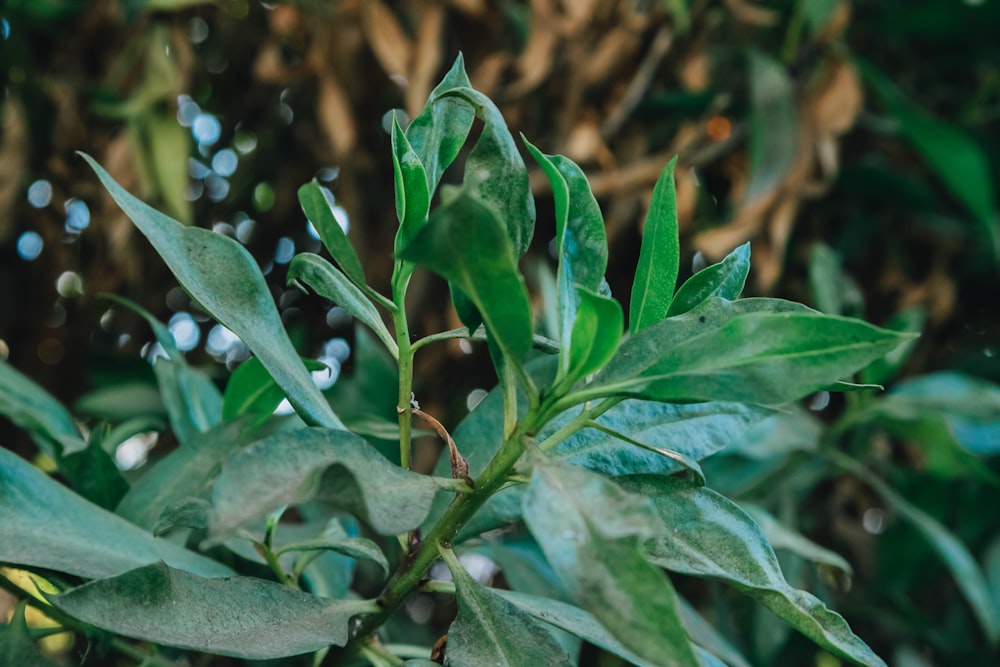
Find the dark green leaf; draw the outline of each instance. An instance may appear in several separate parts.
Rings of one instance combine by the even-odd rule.
[[[343,646],[349,638],[348,624],[353,616],[378,610],[374,603],[361,600],[330,600],[313,596],[276,583],[249,577],[205,579],[160,563],[132,570],[116,577],[95,581],[50,598],[54,605],[68,614],[89,624],[118,634],[159,644],[248,659],[267,659],[297,655],[333,645]]]
[[[431,94],[423,110],[412,121],[406,129],[406,137],[425,170],[430,194],[435,191],[443,173],[454,160],[465,143],[475,118],[475,112],[471,105],[459,98],[442,96],[442,92],[458,88],[471,88],[471,84],[465,71],[463,57],[459,55],[452,67]]]
[[[750,269],[750,246],[749,242],[736,248],[720,262],[705,268],[691,276],[676,292],[667,313],[668,317],[679,315],[690,311],[712,297],[717,297],[734,302],[742,292]]]
[[[21,603],[14,608],[13,614],[8,625],[0,625],[0,664],[16,667],[57,667],[55,663],[45,658],[36,646],[31,637],[25,618],[25,605]]]
[[[252,357],[239,365],[232,373],[227,383],[223,396],[222,416],[223,420],[229,420],[241,415],[249,414],[262,415],[271,415],[286,396],[257,357]]]
[[[475,581],[452,555],[447,561],[455,581],[458,613],[448,632],[447,664],[456,666],[475,665],[507,665],[570,666],[575,664],[559,645],[546,625],[523,611],[493,589],[488,588]]]
[[[662,171],[655,186],[644,223],[639,260],[635,272],[630,301],[629,330],[634,333],[666,317],[676,289],[679,265],[679,247],[676,191],[674,181],[674,171],[677,160],[675,156]]]
[[[184,226],[142,202],[124,189],[92,158],[82,154],[116,202],[154,246],[184,289],[222,324],[238,335],[262,362],[285,392],[289,400],[306,422],[340,429],[343,425],[330,408],[300,360],[284,329],[270,291],[256,262],[245,248],[232,239],[205,229]]]
[[[578,286],[576,292],[578,307],[573,324],[568,355],[569,361],[565,377],[556,379],[568,390],[578,381],[599,370],[614,356],[621,339],[624,317],[620,304],[612,298],[605,297]]]
[[[427,224],[401,253],[401,258],[423,265],[440,274],[459,289],[475,304],[482,316],[487,328],[507,357],[514,361],[521,361],[532,347],[532,319],[527,290],[518,270],[511,244],[496,216],[483,203],[463,193],[448,204],[437,209]]]
[[[750,180],[745,200],[752,202],[773,191],[782,181],[794,163],[798,147],[798,126],[793,85],[782,64],[760,51],[752,50],[749,54],[750,119],[749,158]]]
[[[310,287],[320,296],[338,305],[371,329],[395,357],[399,355],[396,341],[386,328],[378,311],[364,293],[348,280],[346,276],[319,256],[311,253],[301,253],[294,257],[288,268],[287,279],[289,283],[296,280],[301,281]]]
[[[314,180],[298,188],[298,194],[300,205],[308,220],[314,225],[330,255],[355,285],[360,287],[366,285],[363,267],[359,257],[333,213],[320,184]]]
[[[87,448],[82,451],[63,457],[60,463],[60,470],[69,480],[74,491],[91,502],[107,510],[113,510],[129,489],[129,484],[122,476],[114,461],[104,446],[103,432],[107,427],[98,426],[91,432]]]
[[[811,249],[809,265],[809,279],[810,287],[817,310],[828,314],[861,317],[864,313],[864,298],[857,284],[841,269],[841,257],[828,246],[822,243],[815,243]]]
[[[668,578],[644,559],[640,550],[642,542],[656,534],[658,520],[646,500],[626,492],[602,476],[573,466],[538,460],[522,504],[525,521],[560,579],[580,607],[591,613],[627,650],[657,665],[698,665],[697,657],[678,616],[676,595]]]
[[[425,223],[429,212],[431,195],[427,175],[417,153],[413,149],[399,125],[397,117],[393,114],[391,138],[397,215],[400,225],[395,242],[395,248],[397,252],[408,244]]]
[[[195,497],[187,497],[166,508],[160,515],[152,531],[154,535],[161,536],[177,528],[190,528],[198,530],[205,530],[208,526],[208,515],[211,505],[206,499]]]
[[[53,459],[58,459],[60,455],[81,451],[87,446],[67,410],[52,396],[40,386],[2,359],[0,359],[0,413],[15,424],[29,433],[42,451]]]
[[[88,578],[112,576],[133,568],[162,560],[177,567],[206,576],[225,576],[232,573],[226,566],[160,539],[76,495],[9,451],[0,448],[0,509],[4,518],[0,523],[0,562],[44,568]]]
[[[652,563],[682,574],[723,580],[755,599],[822,647],[841,657],[865,665],[884,667],[885,663],[859,638],[854,634],[841,616],[830,610],[811,594],[793,588],[785,581],[772,548],[758,526],[748,514],[723,496],[705,487],[695,485],[676,478],[659,476],[634,476],[620,480],[625,488],[650,500],[662,522],[658,536],[645,544]]]
[[[212,489],[212,511],[210,515],[210,539],[218,541],[242,525],[290,504],[301,503],[315,496],[321,499],[340,501],[346,508],[358,512],[381,534],[395,534],[417,527],[426,515],[438,487],[432,478],[401,469],[384,458],[361,438],[349,432],[324,429],[301,429],[265,438],[232,453],[223,463],[222,471]]]

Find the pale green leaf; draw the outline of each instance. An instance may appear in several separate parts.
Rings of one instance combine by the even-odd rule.
[[[779,186],[794,163],[798,147],[798,125],[793,84],[782,64],[763,52],[753,50],[748,54],[750,99],[749,171],[750,178],[746,198],[747,202],[752,202],[772,192]]]
[[[334,428],[344,428],[330,408],[300,360],[284,328],[267,284],[256,262],[245,248],[232,239],[202,228],[186,227],[142,202],[119,185],[93,158],[81,153],[119,206],[153,245],[184,289],[223,325],[235,333],[261,361],[285,392],[290,401],[306,422]]]
[[[377,611],[374,603],[362,600],[331,600],[310,595],[270,581],[249,577],[206,579],[159,563],[128,571],[115,577],[94,581],[51,598],[52,603],[63,612],[86,623],[114,633],[163,645],[189,649],[207,653],[258,660],[291,656],[314,651],[330,645],[343,646],[349,638],[349,622],[355,615]]]
[[[842,617],[809,593],[791,587],[785,580],[773,550],[758,526],[748,514],[728,499],[706,487],[694,485],[676,478],[657,476],[636,476],[619,479],[625,489],[649,499],[662,523],[657,536],[646,542],[647,555],[652,563],[678,573],[723,580],[755,599],[818,644],[836,655],[863,665],[884,667],[885,663],[852,631]]]
[[[49,569],[88,578],[112,576],[137,567],[162,560],[173,566],[205,576],[226,576],[232,573],[226,566],[169,542],[154,537],[144,530],[78,496],[11,452],[0,449],[0,532],[0,562]]]
[[[69,413],[51,394],[12,366],[7,360],[0,359],[0,413],[16,425],[29,433],[42,451],[53,459],[58,459],[61,454],[68,454],[83,450],[86,446]]]
[[[674,296],[667,313],[668,317],[683,314],[697,307],[713,296],[735,302],[742,292],[750,269],[750,246],[749,242],[737,247],[720,262],[707,267],[696,273],[682,284]]]

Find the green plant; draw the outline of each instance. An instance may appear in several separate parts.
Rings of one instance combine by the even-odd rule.
[[[565,157],[545,155],[524,141],[554,188],[558,257],[552,339],[536,334],[529,293],[517,265],[532,239],[535,214],[525,166],[497,108],[470,85],[459,59],[406,131],[393,119],[391,137],[399,227],[390,297],[367,285],[362,264],[315,183],[302,186],[300,200],[337,266],[311,253],[298,255],[289,266],[288,278],[341,305],[376,334],[398,369],[398,466],[366,441],[387,430],[332,408],[290,342],[256,262],[239,243],[208,230],[184,226],[135,199],[86,156],[112,197],[146,236],[193,299],[245,342],[255,356],[234,372],[222,393],[176,349],[168,331],[144,311],[166,355],[154,364],[165,411],[180,446],[128,485],[108,458],[115,443],[150,426],[139,418],[92,426],[86,438],[66,409],[11,366],[0,363],[0,407],[27,432],[76,493],[9,451],[0,451],[0,561],[45,576],[39,595],[4,575],[4,586],[101,646],[141,656],[143,648],[122,638],[247,659],[279,658],[314,652],[313,664],[428,664],[429,647],[395,644],[393,614],[416,592],[454,593],[459,612],[448,633],[445,665],[570,665],[583,639],[627,660],[647,666],[746,663],[678,594],[665,571],[723,581],[756,600],[832,654],[866,666],[885,663],[815,596],[789,586],[759,525],[744,510],[706,485],[699,461],[734,443],[749,426],[813,391],[863,389],[843,380],[905,342],[909,336],[779,299],[739,298],[750,266],[748,245],[678,287],[678,244],[672,161],[662,173],[650,204],[626,321],[604,278],[608,250],[600,210],[579,167]],[[487,342],[499,385],[455,430],[454,437],[413,399],[413,358],[422,347],[453,337]],[[455,307],[466,326],[412,341],[404,306],[410,278],[417,268],[431,269],[449,282]],[[410,471],[414,416],[430,424],[449,445],[433,475]],[[468,575],[456,553],[482,552],[501,564],[512,591],[487,587]],[[464,146],[477,117],[483,125],[458,186],[438,185]],[[19,615],[5,630],[18,663],[38,659]],[[427,578],[438,558],[451,570],[451,582]],[[271,415],[283,396],[296,408],[294,418]],[[168,663],[165,657],[148,653],[145,664]]]

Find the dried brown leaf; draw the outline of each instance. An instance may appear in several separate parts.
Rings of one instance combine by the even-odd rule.
[[[385,72],[391,76],[408,77],[414,49],[413,41],[403,28],[393,11],[380,0],[365,0],[361,5],[361,24],[367,41],[373,53]]]
[[[317,82],[318,88],[317,116],[320,124],[329,141],[335,156],[342,159],[354,148],[357,136],[357,131],[350,105],[350,101],[341,84],[334,74],[328,71],[320,75]]]
[[[438,71],[443,59],[442,44],[441,40],[444,20],[444,9],[439,3],[433,2],[420,4],[419,23],[408,85],[405,92],[405,108],[411,117],[415,117],[420,111],[434,86]]]
[[[531,0],[532,10],[531,31],[524,49],[518,56],[516,67],[519,75],[517,80],[509,86],[508,95],[512,97],[523,96],[538,87],[549,75],[553,67],[555,51],[560,39],[555,26],[556,14],[551,0]]]

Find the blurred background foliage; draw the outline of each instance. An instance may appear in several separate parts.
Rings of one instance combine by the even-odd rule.
[[[819,396],[799,413],[781,416],[752,433],[744,447],[709,462],[709,484],[843,557],[791,546],[781,552],[790,582],[822,591],[876,650],[897,665],[996,665],[1000,620],[1000,523],[996,508],[1000,433],[1000,230],[996,194],[1000,137],[1000,3],[995,0],[497,0],[305,0],[283,3],[248,0],[9,0],[1,5],[0,76],[0,355],[80,411],[106,416],[128,386],[128,402],[162,411],[149,364],[155,337],[142,318],[101,294],[128,296],[168,324],[183,351],[221,380],[248,352],[193,305],[73,151],[92,153],[119,182],[176,218],[238,238],[260,260],[301,353],[340,361],[335,409],[350,412],[363,398],[392,418],[392,374],[354,333],[345,313],[284,286],[284,268],[294,252],[322,248],[296,203],[297,186],[315,177],[325,186],[376,287],[388,285],[395,220],[386,119],[395,107],[413,116],[456,54],[463,51],[473,84],[499,103],[508,123],[547,153],[564,153],[583,166],[606,215],[611,254],[608,279],[615,294],[625,294],[638,251],[639,223],[658,173],[675,153],[684,260],[693,272],[750,239],[754,264],[748,293],[789,297],[819,308],[923,334],[915,346],[871,370],[865,380],[887,385],[886,395]],[[691,581],[686,592],[757,665],[825,664],[812,647],[762,612],[736,603],[718,589]],[[417,392],[424,409],[457,421],[493,382],[485,359],[456,343],[420,353]],[[458,325],[441,282],[420,275],[410,305],[417,335]],[[526,261],[530,276],[546,263],[554,228],[546,180],[538,171],[531,180],[539,199],[538,234]],[[813,465],[815,447],[833,448],[844,457],[837,471]],[[3,446],[31,452],[24,435],[3,422]],[[429,442],[418,461],[428,467],[437,453]]]

